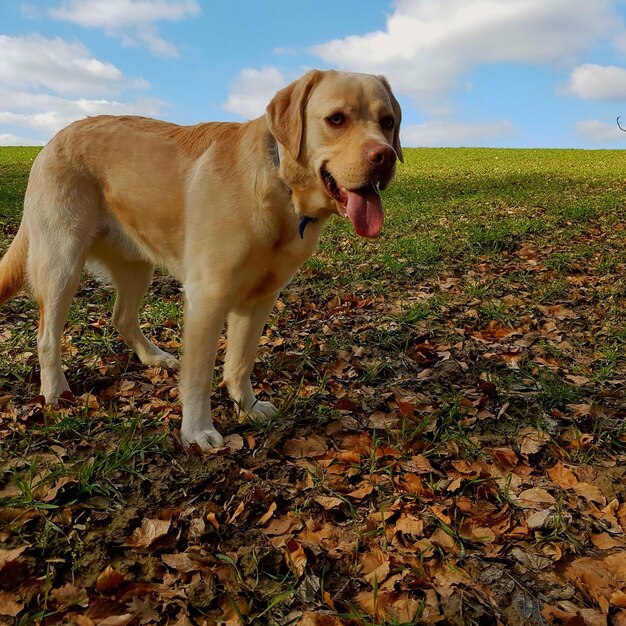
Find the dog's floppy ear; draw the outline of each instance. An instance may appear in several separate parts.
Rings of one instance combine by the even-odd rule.
[[[402,162],[404,162],[403,153],[401,148],[399,135],[402,116],[401,108],[397,100],[393,94],[390,86],[387,80],[384,76],[380,75],[378,77],[385,87],[388,93],[392,106],[396,120],[393,139],[393,146],[398,158]]]
[[[297,159],[300,153],[302,140],[304,110],[312,88],[318,83],[323,74],[318,70],[312,70],[303,76],[278,92],[266,107],[266,114],[268,126],[271,133],[279,143],[283,145],[294,159]]]

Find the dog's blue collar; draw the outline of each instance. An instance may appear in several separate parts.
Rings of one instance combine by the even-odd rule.
[[[303,239],[304,235],[304,231],[307,225],[311,222],[313,223],[317,221],[317,218],[315,218],[306,216],[301,219],[301,220],[299,224],[299,234],[301,239]]]

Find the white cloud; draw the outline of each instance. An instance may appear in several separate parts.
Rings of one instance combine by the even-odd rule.
[[[120,38],[124,45],[138,46],[143,45],[159,56],[174,57],[179,56],[178,48],[172,43],[165,40],[159,36],[155,23],[161,21],[176,21],[200,15],[201,7],[196,0],[106,0],[64,0],[61,6],[50,9],[50,14],[54,19],[71,22],[87,28],[101,28],[107,35]]]
[[[512,135],[515,131],[513,125],[507,121],[479,124],[471,124],[437,121],[432,120],[425,123],[409,126],[402,129],[401,134],[402,143],[406,146],[430,147],[441,146],[482,146],[489,145],[489,141]]]
[[[243,69],[233,84],[227,100],[223,107],[226,111],[237,114],[246,119],[252,119],[264,114],[267,105],[276,92],[286,85],[287,81],[279,70],[273,67],[265,67],[260,70],[248,68]]]
[[[4,110],[0,110],[0,124],[29,129],[37,131],[41,137],[48,138],[62,128],[74,121],[89,116],[104,114],[120,115],[125,114],[130,115],[134,114],[152,116],[158,115],[163,104],[160,100],[148,99],[140,99],[126,103],[114,100],[102,99],[70,99],[44,94],[38,94],[26,92],[6,92],[0,88],[0,101],[3,105]]]
[[[604,66],[593,64],[584,64],[574,69],[571,74],[568,88],[569,92],[583,99],[617,101],[626,99],[626,69],[614,66]]]
[[[277,47],[272,50],[273,54],[277,56],[296,56],[299,52],[297,48],[283,47]]]
[[[615,143],[626,141],[626,133],[620,130],[616,123],[607,124],[596,120],[579,121],[576,125],[576,129],[583,139],[592,144]]]
[[[87,48],[79,43],[71,43],[59,38],[50,39],[37,35],[23,37],[0,36],[0,123],[3,127],[2,141],[6,143],[11,141],[33,145],[45,142],[57,131],[73,121],[89,115],[108,114],[130,114],[157,115],[164,103],[156,99],[144,98],[122,101],[122,96],[130,89],[147,87],[149,83],[140,79],[130,79],[116,66],[93,57]],[[13,131],[17,128],[31,130],[34,136],[26,139]]]
[[[415,145],[488,145],[491,140],[511,134],[514,128],[506,121],[475,125],[450,122],[455,116],[453,94],[466,89],[475,69],[493,64],[549,65],[563,72],[578,62],[579,57],[597,43],[612,40],[616,48],[626,49],[626,29],[616,10],[616,0],[396,0],[384,28],[374,32],[329,41],[313,47],[310,51],[332,67],[386,75],[397,94],[406,96],[431,118],[427,123],[403,129],[404,142]],[[613,93],[603,81],[603,97],[617,97],[618,86],[613,82]]]
[[[172,43],[165,40],[159,36],[157,28],[152,24],[147,24],[138,27],[136,35],[139,41],[145,44],[152,52],[158,56],[177,58],[180,54],[177,47]],[[129,45],[141,45],[135,43],[131,37]]]
[[[201,13],[201,9],[196,0],[108,0],[104,2],[100,0],[65,0],[60,7],[51,9],[50,13],[54,18],[72,22],[85,27],[91,27],[107,29],[124,28],[128,26],[166,20],[177,21],[192,16],[196,16]]]
[[[128,79],[115,65],[100,60],[92,56],[84,45],[77,43],[70,43],[60,38],[48,38],[38,35],[15,37],[0,35],[0,85],[19,87],[29,87],[50,89],[58,93],[101,95],[112,94],[129,87],[144,88],[148,86],[145,81]]]
[[[8,133],[0,133],[0,146],[26,146],[43,145],[44,141],[33,139],[15,135]]]
[[[386,74],[397,91],[406,94],[427,111],[437,110],[448,95],[464,83],[463,76],[479,64],[508,62],[529,63],[563,63],[571,60],[594,41],[616,28],[610,0],[494,0],[398,0],[393,14],[388,18],[385,30],[331,41],[314,47],[311,51],[330,65],[351,70]]]

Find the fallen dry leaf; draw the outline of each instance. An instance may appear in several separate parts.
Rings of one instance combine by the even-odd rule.
[[[597,604],[604,614],[613,606],[618,606],[626,609],[626,596],[624,592],[626,585],[626,560],[624,556],[625,552],[623,550],[617,553],[609,555],[600,560],[589,557],[581,557],[566,565],[562,569],[563,576],[575,584],[586,597]]]
[[[600,488],[596,485],[584,482],[579,482],[572,486],[572,490],[580,496],[591,502],[594,502],[603,507],[607,505],[606,499]]]
[[[55,482],[54,486],[47,490],[46,492],[42,497],[43,502],[52,502],[57,496],[59,491],[64,487],[68,485],[72,485],[78,482],[76,478],[72,476],[62,476]]]
[[[285,515],[271,520],[267,527],[261,529],[261,532],[267,535],[276,536],[284,535],[293,530],[301,529],[303,523],[295,517],[291,512],[290,512]]]
[[[244,441],[242,436],[238,434],[230,434],[224,438],[224,445],[228,448],[231,453],[244,449]]]
[[[568,602],[560,602],[558,606],[548,605],[544,605],[541,611],[541,615],[546,621],[549,624],[572,626],[607,626],[607,620],[605,615],[599,611],[592,609],[584,609]]]
[[[229,517],[229,518],[226,523],[231,524],[244,512],[245,508],[245,503],[242,499],[242,501],[240,501],[234,512]]]
[[[554,317],[560,320],[571,319],[578,319],[579,315],[572,310],[566,308],[562,305],[558,305],[548,306],[539,306],[538,309],[546,315],[550,317]]]
[[[120,573],[114,570],[111,566],[107,566],[96,579],[96,592],[103,594],[108,594],[118,589],[124,581],[124,576]]]
[[[258,522],[258,525],[262,526],[270,520],[276,510],[277,506],[277,505],[275,501],[270,504],[269,508],[268,509],[264,515],[262,515]]]
[[[327,613],[315,612],[306,611],[297,623],[297,626],[344,626],[345,622],[341,618],[333,616]]]
[[[68,583],[58,589],[53,589],[50,593],[60,606],[65,607],[78,606],[85,607],[89,605],[89,600],[87,592],[84,588],[78,587],[71,583]]]
[[[330,510],[339,507],[345,501],[340,498],[332,496],[314,496],[314,501],[321,505],[325,510]]]
[[[202,569],[202,564],[195,560],[185,553],[177,553],[175,554],[162,554],[161,557],[162,561],[171,568],[184,573],[193,572]]]
[[[441,547],[447,550],[449,550],[454,547],[456,542],[453,537],[452,537],[442,529],[438,527],[433,533],[430,538],[430,540],[433,544]]]
[[[551,480],[563,489],[569,489],[578,482],[578,479],[573,471],[561,462],[559,462],[550,468],[547,473]]]
[[[545,489],[537,487],[525,490],[519,493],[516,499],[522,507],[532,507],[537,505],[556,504],[556,499]]]
[[[531,513],[526,519],[526,524],[530,530],[550,530],[555,528],[560,515],[553,509],[545,509]]]
[[[372,493],[374,487],[373,487],[372,483],[364,482],[361,486],[347,494],[349,497],[357,499],[362,499],[368,496]]]
[[[329,523],[320,524],[311,520],[307,520],[307,526],[297,537],[298,541],[304,546],[311,549],[316,555],[322,551],[333,553],[335,548],[339,545],[343,538],[343,533],[339,528]]]
[[[540,451],[543,446],[550,440],[550,436],[548,434],[533,427],[527,427],[520,431],[521,440],[520,449],[521,454],[526,456],[534,454]]]
[[[595,547],[601,550],[608,550],[616,548],[626,549],[626,546],[623,541],[621,541],[605,532],[604,533],[592,534],[590,539]]]
[[[365,580],[372,586],[383,582],[389,574],[391,566],[389,555],[378,548],[374,548],[361,556],[361,565]]]
[[[420,611],[421,605],[417,600],[411,597],[407,593],[389,592],[382,591],[378,592],[363,591],[357,595],[356,599],[360,606],[370,615],[381,621],[390,621],[393,623],[404,624],[413,623]]]
[[[20,599],[19,594],[5,591],[0,591],[0,616],[16,617],[24,608],[24,604]]]
[[[323,455],[328,449],[327,441],[318,435],[314,434],[306,438],[298,438],[292,439],[286,442],[283,447],[283,452],[288,456],[294,458],[312,458]]]
[[[405,534],[413,535],[415,537],[423,537],[424,525],[423,521],[409,514],[402,514],[395,523],[395,531]]]
[[[0,570],[2,570],[6,564],[11,562],[17,560],[20,556],[29,546],[28,545],[24,545],[17,548],[9,549],[0,549]]]
[[[298,579],[303,573],[307,563],[307,558],[304,550],[301,544],[294,539],[292,539],[287,542],[284,549],[285,557],[285,562]]]
[[[158,539],[168,533],[170,526],[170,520],[151,519],[145,518],[142,522],[142,526],[134,530],[131,536],[121,545],[132,547],[147,548]]]

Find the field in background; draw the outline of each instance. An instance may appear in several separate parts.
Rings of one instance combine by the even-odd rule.
[[[268,423],[237,423],[223,389],[214,392],[215,415],[229,448],[202,457],[183,454],[176,437],[180,416],[176,375],[138,364],[109,322],[113,293],[86,276],[67,325],[63,345],[68,378],[77,399],[56,411],[40,404],[35,344],[37,317],[33,301],[24,294],[0,308],[0,521],[0,615],[15,616],[18,623],[72,621],[89,625],[117,615],[115,623],[366,625],[431,624],[622,624],[626,620],[625,571],[626,489],[626,153],[619,151],[409,149],[395,185],[384,194],[387,219],[380,238],[372,243],[357,238],[348,222],[336,219],[324,235],[320,250],[283,293],[262,339],[255,379],[262,397],[270,396],[282,414]],[[0,148],[0,253],[17,230],[29,167],[38,149]],[[145,332],[170,352],[180,351],[181,295],[177,282],[158,274],[142,315]]]

